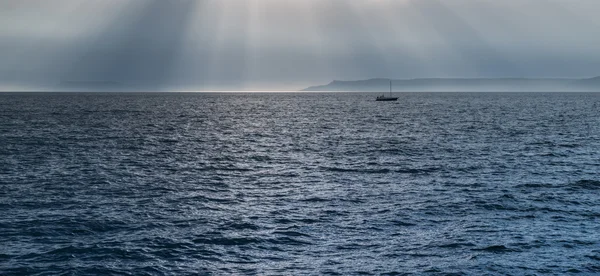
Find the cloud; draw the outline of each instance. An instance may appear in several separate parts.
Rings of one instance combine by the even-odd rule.
[[[600,57],[595,46],[600,44],[600,37],[595,35],[600,23],[593,11],[600,9],[600,2],[593,0],[563,1],[559,0],[503,1],[481,0],[409,0],[397,1],[381,0],[359,1],[337,0],[323,1],[239,0],[55,0],[4,0],[0,5],[0,82],[11,85],[52,87],[63,81],[111,81],[152,89],[227,89],[293,89],[335,79],[359,79],[377,77],[409,78],[424,77],[586,77],[600,74]]]

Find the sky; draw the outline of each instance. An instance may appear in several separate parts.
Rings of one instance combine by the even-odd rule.
[[[594,0],[248,0],[0,0],[0,90],[57,90],[66,82],[90,83],[111,82],[124,86],[150,90],[191,91],[239,90],[252,91],[298,90],[313,85],[324,84],[334,80],[353,80],[375,78],[499,78],[503,77],[586,78],[600,75],[600,16],[600,1]]]

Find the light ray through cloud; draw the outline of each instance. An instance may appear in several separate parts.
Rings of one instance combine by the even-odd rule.
[[[544,0],[519,1],[463,0],[450,1],[430,0],[374,0],[356,1],[338,0],[322,1],[314,0],[292,1],[270,0],[186,0],[174,1],[152,0],[31,0],[25,1],[5,0],[0,3],[0,82],[4,86],[54,87],[62,81],[110,81],[151,89],[202,90],[284,90],[297,89],[335,79],[347,80],[377,77],[403,78],[454,77],[588,77],[600,74],[600,58],[594,45],[600,44],[600,37],[595,35],[600,22],[592,11],[600,9],[600,2],[589,0],[570,1]]]
[[[72,62],[63,79],[69,80],[130,82],[137,85],[142,83],[156,87],[160,87],[163,83],[168,82],[176,54],[181,50],[183,37],[197,2],[192,0],[181,0],[178,5],[171,5],[167,2],[160,0],[145,0],[131,3],[123,8],[122,13],[114,18],[112,22],[104,27],[97,36],[89,40],[82,55]]]

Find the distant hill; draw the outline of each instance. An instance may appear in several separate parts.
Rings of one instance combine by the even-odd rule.
[[[576,91],[596,91],[600,92],[600,77],[588,79],[573,79],[511,78],[475,78],[471,79],[465,78],[431,78],[400,80],[392,80],[394,91],[405,92],[437,91],[442,92],[489,92],[493,91],[504,92],[535,92]],[[378,78],[374,79],[351,81],[340,81],[336,80],[326,85],[315,86],[307,88],[301,91],[338,91],[361,92],[378,92],[389,91],[389,85],[390,79]]]
[[[600,76],[598,77],[596,77],[587,79],[577,80],[574,84],[580,87],[586,87],[591,89],[595,89],[600,92],[600,83]]]

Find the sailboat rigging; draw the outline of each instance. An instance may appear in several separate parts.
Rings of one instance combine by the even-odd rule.
[[[392,94],[392,80],[390,80],[390,93],[389,97],[385,96],[385,94],[383,94],[377,97],[376,100],[377,101],[397,101],[398,99],[398,97],[393,97]]]

